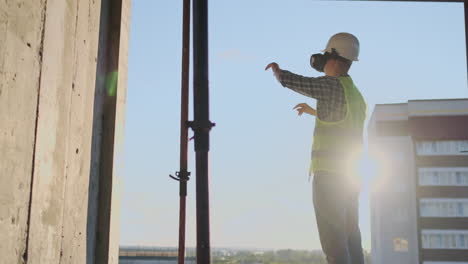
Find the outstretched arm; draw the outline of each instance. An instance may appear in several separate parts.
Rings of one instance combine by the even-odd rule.
[[[265,70],[272,69],[274,74],[277,79],[283,86],[288,88],[294,91],[309,97],[314,98],[318,100],[330,100],[330,97],[337,93],[343,93],[342,89],[343,89],[338,79],[339,78],[328,76],[316,77],[306,77],[296,74],[290,72],[285,70],[280,69],[279,65],[273,62],[266,66]]]

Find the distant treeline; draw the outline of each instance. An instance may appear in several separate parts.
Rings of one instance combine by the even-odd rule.
[[[327,264],[325,257],[321,252],[315,251],[309,251],[293,250],[287,249],[289,250],[281,250],[260,252],[244,251],[240,251],[236,252],[229,256],[213,256],[213,263],[216,264]],[[370,264],[370,256],[366,253],[366,263]]]

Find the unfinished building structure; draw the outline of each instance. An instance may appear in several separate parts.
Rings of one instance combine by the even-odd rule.
[[[0,263],[117,263],[118,253],[119,212],[118,208],[119,176],[122,172],[122,154],[126,90],[130,5],[130,0],[0,0],[0,233],[2,240],[0,247]],[[197,32],[202,34],[195,42],[194,55],[201,57],[194,63],[199,86],[207,87],[208,79],[207,13],[206,0],[196,9]],[[203,261],[198,263],[209,263],[209,231],[208,210],[204,210],[203,226],[198,230],[204,237],[199,247],[204,249]],[[204,133],[212,126],[208,119],[201,119],[195,128]],[[202,185],[200,193],[206,196],[201,208],[208,208],[208,195]],[[200,147],[202,152],[208,152],[207,140]],[[201,108],[201,112],[207,112],[208,106]],[[208,89],[202,91],[207,97]],[[207,172],[207,167],[203,164],[202,168]]]
[[[0,264],[23,263],[118,263],[118,197],[119,188],[118,179],[121,171],[127,72],[127,57],[129,30],[130,0],[45,0],[29,1],[0,1],[0,233],[2,241],[0,248]]]

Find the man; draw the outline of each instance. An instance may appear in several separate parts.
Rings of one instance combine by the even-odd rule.
[[[271,68],[279,82],[284,86],[294,91],[317,100],[316,120],[312,150],[311,171],[314,175],[313,184],[313,201],[321,244],[329,264],[364,264],[358,220],[358,203],[359,189],[353,172],[362,146],[362,138],[366,109],[365,101],[348,74],[349,69],[353,61],[358,61],[359,49],[359,41],[354,35],[347,33],[338,33],[331,37],[327,44],[324,54],[315,54],[311,56],[311,66],[318,71],[324,72],[325,76],[316,78],[297,75],[282,69],[275,63],[270,63],[265,70]],[[295,107],[300,112],[314,113],[308,105],[300,104]]]

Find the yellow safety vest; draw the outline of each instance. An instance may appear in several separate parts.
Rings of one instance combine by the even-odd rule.
[[[314,131],[312,151],[312,159],[310,168],[310,172],[324,171],[349,174],[353,174],[357,164],[359,156],[362,152],[363,130],[367,107],[363,97],[349,76],[342,76],[339,80],[344,89],[347,110],[344,120],[333,122],[328,122],[321,120],[317,117]]]

